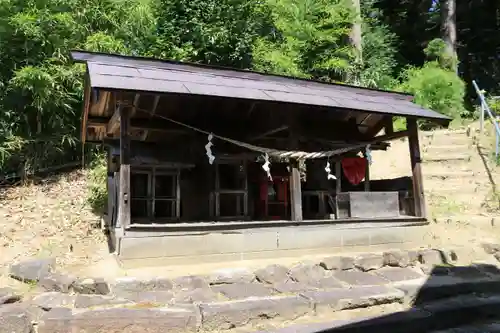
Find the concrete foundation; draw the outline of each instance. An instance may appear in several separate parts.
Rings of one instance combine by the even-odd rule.
[[[126,267],[160,265],[172,265],[227,261],[249,260],[267,258],[297,256],[321,253],[355,252],[359,249],[367,249],[378,250],[390,248],[404,248],[414,246],[412,240],[422,240],[425,222],[379,222],[377,223],[351,223],[258,228],[246,228],[234,230],[219,230],[190,232],[172,231],[162,232],[129,230],[117,238],[117,257],[121,264]]]

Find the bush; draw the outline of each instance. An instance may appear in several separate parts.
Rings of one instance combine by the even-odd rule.
[[[94,212],[101,214],[104,212],[107,204],[107,172],[106,159],[105,155],[101,153],[102,154],[95,155],[90,165],[89,182],[89,190],[87,200],[88,203],[91,207]]]
[[[422,68],[408,68],[403,73],[401,83],[397,89],[414,95],[414,102],[426,108],[436,111],[454,118],[459,118],[465,115],[466,111],[464,107],[465,84],[458,76],[455,72],[442,68],[436,61],[426,62]]]

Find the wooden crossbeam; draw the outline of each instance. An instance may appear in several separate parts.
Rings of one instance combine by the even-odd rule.
[[[250,138],[248,139],[251,141],[253,141],[258,140],[271,135],[288,129],[290,127],[285,125],[277,128],[272,129],[257,135]]]
[[[119,127],[120,129],[120,111],[122,106],[118,105],[115,110],[113,114],[106,127],[106,132],[108,136],[113,136],[116,132],[117,134]],[[133,104],[129,112],[129,118],[131,118],[135,115],[137,107],[138,107],[140,96],[140,94],[136,94],[134,98]]]
[[[159,103],[160,97],[160,95],[156,95],[154,99],[153,105],[152,109],[150,113],[150,118],[154,117],[154,113],[155,114]],[[145,130],[143,136],[142,135],[142,140],[146,140],[149,134],[149,130]]]

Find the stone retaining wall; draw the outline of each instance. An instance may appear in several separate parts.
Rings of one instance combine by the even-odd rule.
[[[428,274],[433,266],[438,265],[439,269],[435,267],[432,274],[447,278],[434,285],[441,287],[445,285],[460,287],[448,292],[460,293],[468,279],[487,282],[500,277],[495,266],[479,266],[468,269],[466,273],[452,270],[450,265],[458,258],[453,251],[426,250],[392,251],[379,254],[362,254],[354,257],[334,256],[317,261],[301,262],[292,267],[272,265],[253,271],[243,269],[221,270],[205,276],[183,276],[171,279],[160,277],[148,280],[126,277],[110,281],[100,278],[78,278],[55,272],[55,259],[32,260],[10,266],[11,277],[32,284],[37,290],[36,295],[26,299],[9,289],[0,289],[0,330],[0,332],[30,332],[32,325],[37,325],[38,333],[69,332],[166,332],[228,329],[269,319],[292,320],[301,316],[403,301],[415,295],[422,286],[429,283]]]

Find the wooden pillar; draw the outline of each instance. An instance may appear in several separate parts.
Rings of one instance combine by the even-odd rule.
[[[290,160],[289,166],[290,170],[289,182],[290,192],[291,220],[299,222],[303,220],[302,196],[301,189],[301,182],[299,168],[299,164],[298,160]],[[297,113],[289,110],[287,118],[287,122],[289,127],[289,147],[293,150],[297,150],[299,146],[299,142],[297,132],[299,125],[299,121]]]
[[[336,194],[339,194],[342,190],[342,181],[341,183],[342,171],[341,158],[339,158],[339,159],[335,161],[335,177],[337,178],[336,181]]]
[[[385,120],[385,134],[388,135],[392,135],[394,132],[393,118],[392,116],[388,116]]]
[[[298,161],[295,160],[290,162],[290,192],[291,214],[291,220],[299,222],[303,220],[302,201],[301,186],[300,173],[298,167]]]
[[[339,218],[339,214],[338,201],[339,203],[338,197],[342,190],[342,181],[341,183],[342,172],[341,157],[339,157],[339,159],[335,161],[335,171],[336,183],[335,204],[335,216],[337,220]]]
[[[409,147],[412,172],[413,193],[415,210],[415,215],[419,217],[426,217],[425,199],[424,197],[423,180],[421,166],[422,162],[420,152],[418,132],[418,127],[416,119],[407,118],[407,128],[409,132],[408,139],[409,137]]]
[[[365,172],[364,189],[366,192],[370,191],[370,165],[368,162],[367,165]],[[366,152],[366,148],[365,150],[365,155],[364,153],[365,159],[367,155]]]
[[[120,173],[119,199],[118,220],[121,227],[126,228],[131,222],[130,195],[131,195],[130,188],[130,138],[129,134],[130,122],[130,114],[128,109],[121,106],[119,106],[120,122]]]

